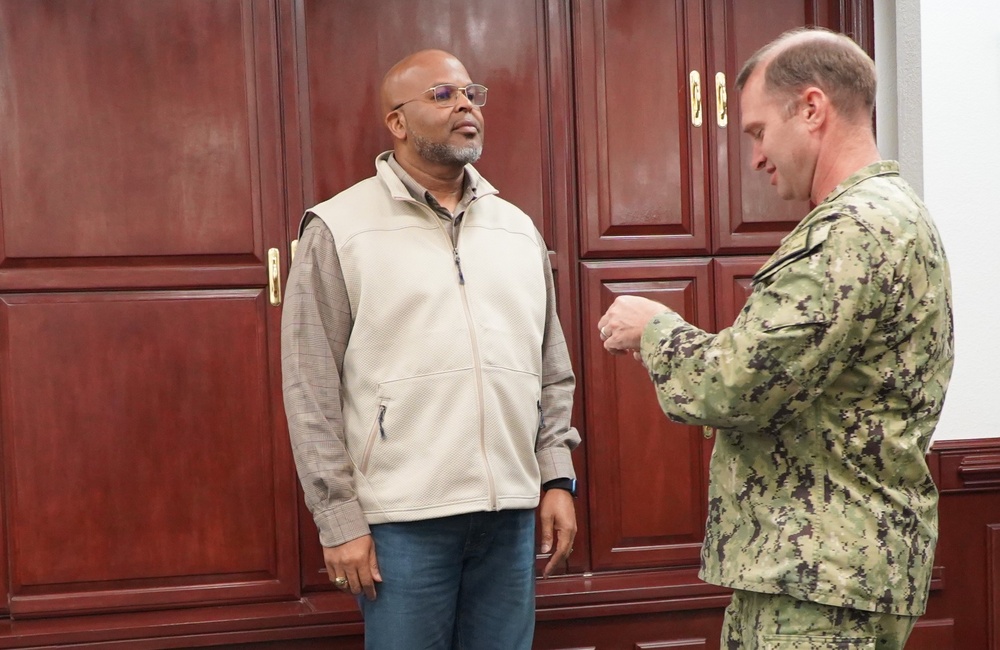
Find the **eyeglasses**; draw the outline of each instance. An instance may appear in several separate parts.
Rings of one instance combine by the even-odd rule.
[[[394,111],[406,104],[425,97],[427,93],[431,93],[431,99],[440,107],[453,107],[458,103],[460,95],[464,95],[471,104],[476,107],[483,107],[486,103],[488,89],[480,84],[470,84],[464,87],[459,87],[453,84],[440,84],[423,91],[420,95],[396,105],[392,110]]]

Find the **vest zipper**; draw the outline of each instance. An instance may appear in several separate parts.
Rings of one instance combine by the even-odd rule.
[[[454,260],[458,271],[459,283],[463,286],[465,283],[464,276],[462,270],[460,258],[457,249],[457,243],[453,248]]]
[[[494,511],[499,510],[495,481],[487,453],[485,433],[485,402],[480,353],[475,329],[458,252],[458,238],[461,231],[461,226],[464,221],[455,224],[454,237],[451,237],[441,222],[441,218],[429,207],[418,202],[413,202],[428,211],[451,246],[459,277],[459,287],[469,332],[473,356],[474,374],[476,384],[479,420],[479,434],[482,459],[488,482],[488,490],[489,508]]]
[[[460,290],[471,341],[473,356],[479,415],[479,427],[482,458],[487,477],[488,485],[489,506],[491,510],[499,510],[494,477],[488,456],[485,434],[485,402],[481,360],[477,337],[464,280],[457,251],[458,238],[461,230],[461,224],[456,224],[453,246],[457,266],[459,271]]]

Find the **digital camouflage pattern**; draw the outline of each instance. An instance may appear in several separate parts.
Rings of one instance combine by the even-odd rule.
[[[721,646],[723,650],[903,650],[917,618],[890,614],[829,606],[795,599],[782,594],[766,594],[744,591],[736,591],[727,609],[723,625]]]
[[[754,277],[753,292],[733,326],[715,335],[695,328],[671,311],[656,316],[645,329],[640,349],[664,410],[674,421],[719,428],[711,463],[708,516],[700,577],[708,582],[755,592],[777,593],[829,605],[912,616],[925,610],[937,533],[937,492],[924,458],[942,407],[953,364],[953,331],[949,269],[938,233],[920,199],[899,176],[896,162],[883,161],[862,169],[839,186],[783,240],[778,250]]]

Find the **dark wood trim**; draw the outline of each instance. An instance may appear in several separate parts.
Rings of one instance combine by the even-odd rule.
[[[708,584],[698,579],[696,567],[673,570],[636,571],[560,577],[538,582],[537,591],[537,616],[539,620],[551,620],[570,617],[608,616],[652,611],[661,612],[728,605],[730,589]]]
[[[989,646],[990,650],[1000,650],[1000,630],[997,625],[1000,621],[1000,524],[991,524],[987,526],[986,571],[988,577],[987,588],[987,606],[986,611]]]
[[[687,639],[674,641],[647,643],[639,643],[635,645],[635,650],[658,650],[663,649],[686,650],[700,650],[708,647],[706,639]]]
[[[939,489],[942,493],[956,491],[970,491],[1000,488],[1000,438],[987,439],[953,440],[935,442],[932,446],[932,455],[937,457],[939,463],[937,479]]]
[[[907,650],[946,650],[955,648],[955,619],[948,618],[946,619],[921,619],[916,624],[906,646]]]
[[[220,644],[350,636],[361,634],[361,618],[352,599],[341,594],[324,592],[308,595],[296,601],[208,608],[7,622],[0,627],[0,649],[56,646],[81,647],[85,644],[101,643],[103,647],[153,648],[198,647]],[[537,621],[566,621],[628,615],[656,614],[695,610],[722,610],[729,602],[731,590],[702,582],[697,577],[697,568],[564,576],[539,581],[537,589]],[[943,589],[943,569],[936,566],[931,591]]]
[[[105,647],[154,648],[207,646],[219,643],[237,643],[241,640],[266,641],[355,635],[361,633],[361,619],[352,598],[337,593],[310,594],[296,601],[125,614],[65,617],[0,623],[0,649],[38,647],[101,643]],[[596,576],[569,576],[540,581],[538,588],[538,620],[560,620],[619,615],[722,608],[729,602],[729,590],[698,581],[696,568],[682,570],[620,573]]]

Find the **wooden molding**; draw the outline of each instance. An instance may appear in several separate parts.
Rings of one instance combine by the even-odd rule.
[[[939,471],[938,486],[942,492],[979,490],[1000,488],[1000,438],[941,441],[933,444],[931,454],[936,457]]]
[[[955,646],[955,624],[954,619],[925,619],[921,618],[916,624],[906,646],[907,650],[953,650]]]
[[[708,647],[706,639],[686,639],[681,640],[635,644],[635,650],[658,650],[662,649],[685,650],[702,650]]]
[[[696,568],[646,571],[632,571],[553,578],[539,582],[537,586],[537,620],[551,620],[645,613],[655,613],[727,606],[732,591],[725,588],[709,584],[698,579]]]

